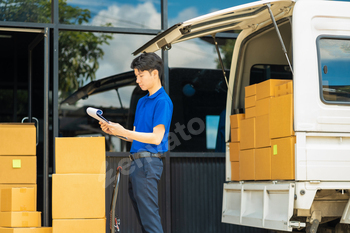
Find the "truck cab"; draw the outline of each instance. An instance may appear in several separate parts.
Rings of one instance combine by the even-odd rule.
[[[333,1],[308,1],[304,0],[290,1],[267,1],[263,0],[218,11],[177,24],[157,36],[133,53],[136,54],[171,48],[171,44],[212,34],[215,41],[215,34],[232,30],[240,31],[234,47],[228,85],[226,108],[226,179],[223,184],[222,222],[281,231],[304,230],[315,233],[319,229],[331,229],[336,232],[349,230],[350,216],[349,192],[350,188],[350,25],[350,3]],[[289,134],[275,134],[270,132],[286,128]],[[283,94],[276,94],[279,87],[288,90]],[[259,105],[264,98],[269,98],[269,104]],[[284,146],[279,142],[286,137],[289,142]],[[253,142],[250,146],[244,144],[247,137]],[[268,90],[268,95],[259,97],[259,93]],[[264,116],[269,120],[261,122],[259,116]],[[234,126],[232,121],[234,117],[240,124]],[[267,144],[259,145],[258,140],[265,140]],[[263,169],[265,176],[260,176]],[[280,105],[273,105],[279,101]]]

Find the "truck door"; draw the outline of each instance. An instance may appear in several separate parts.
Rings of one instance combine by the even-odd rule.
[[[296,180],[350,180],[350,174],[346,171],[350,170],[350,160],[348,156],[350,149],[350,110],[349,106],[350,102],[350,19],[349,15],[350,5],[344,2],[331,2],[325,1],[317,2],[317,8],[313,2],[305,1],[299,1],[295,6],[293,14],[293,47],[294,85],[295,90],[294,97],[294,126],[297,137],[296,160]]]

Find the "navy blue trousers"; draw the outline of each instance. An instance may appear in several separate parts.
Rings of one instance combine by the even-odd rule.
[[[129,178],[129,194],[138,219],[142,227],[142,233],[163,233],[159,212],[158,201],[158,183],[160,179],[163,169],[163,164],[161,158],[151,157],[147,157],[145,158],[141,158],[131,162]]]

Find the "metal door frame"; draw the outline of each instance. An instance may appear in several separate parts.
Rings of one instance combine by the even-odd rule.
[[[49,223],[49,185],[48,181],[49,175],[48,171],[49,167],[49,127],[49,89],[49,52],[50,44],[49,29],[48,27],[35,29],[24,28],[6,27],[0,27],[0,31],[21,32],[38,33],[35,39],[29,44],[28,49],[28,115],[27,119],[31,123],[33,118],[32,113],[32,52],[35,47],[44,39],[44,100],[44,107],[43,140],[43,178],[43,225],[48,227]]]

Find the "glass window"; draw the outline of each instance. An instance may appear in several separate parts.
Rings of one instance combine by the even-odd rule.
[[[227,88],[226,84],[216,50],[211,37],[205,37],[174,44],[169,52],[169,64],[170,68],[169,77],[169,93],[174,105],[174,112],[170,132],[170,150],[174,152],[225,152],[225,135],[224,131]],[[226,77],[229,78],[229,71],[235,39],[218,39],[220,52],[226,71]],[[212,123],[208,125],[207,116],[219,116],[220,125],[214,127]],[[215,128],[216,135],[213,139],[213,127]]]
[[[221,152],[225,152],[225,115],[227,88],[221,69],[204,69],[182,68],[170,68],[169,77],[169,94],[174,106],[173,116],[170,129],[170,134],[169,138],[170,148],[171,152],[208,152],[212,151]],[[218,116],[220,123],[217,125],[216,121],[212,121],[212,116],[217,119]],[[208,137],[215,142],[208,146]],[[229,77],[229,71],[227,71],[227,77]],[[212,133],[217,131],[216,136]]]
[[[196,68],[211,69],[221,68],[221,67],[216,50],[212,36],[193,39],[179,43],[173,44],[171,49],[169,51],[169,66],[172,67]],[[221,57],[223,61],[225,69],[229,69],[231,64],[232,55],[235,42],[235,39],[217,39],[219,46]]]
[[[60,23],[69,24],[100,26],[107,26],[131,28],[154,29],[161,29],[161,17],[160,0],[147,1],[129,0],[120,0],[116,1],[112,0],[101,0],[97,1],[93,0],[68,0],[59,2]]]
[[[145,95],[136,85],[134,72],[130,68],[131,61],[135,58],[131,53],[139,46],[150,40],[152,36],[129,35],[98,33],[67,31],[61,31],[59,35],[59,99],[60,103],[59,110],[59,126],[60,136],[72,137],[77,136],[86,136],[97,135],[106,137],[106,150],[112,152],[128,151],[130,148],[130,143],[123,141],[116,137],[104,134],[100,128],[98,122],[86,114],[87,107],[94,107],[102,110],[104,115],[108,120],[119,123],[128,129],[132,129],[134,114],[138,97]]]
[[[324,101],[329,102],[346,103],[350,102],[350,39],[326,38],[322,38],[318,41],[319,63],[319,69],[322,87],[321,96]]]
[[[289,65],[283,65],[263,64],[256,64],[251,67],[250,74],[250,81],[249,85],[251,85],[265,81],[271,79],[288,79],[292,80],[293,76],[291,71]]]
[[[217,137],[219,124],[220,116],[217,116],[209,115],[207,116],[206,117],[206,135],[207,149],[215,149],[216,145],[216,141]]]
[[[0,21],[11,21],[24,22],[47,23],[51,23],[51,1],[45,0],[0,0]]]

